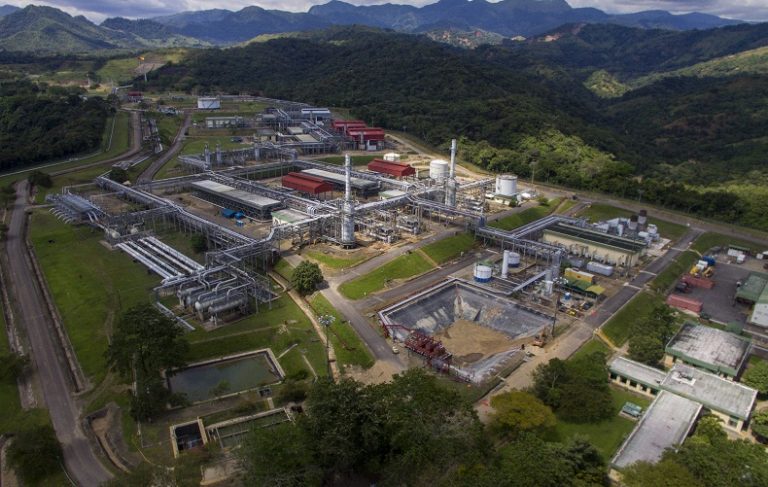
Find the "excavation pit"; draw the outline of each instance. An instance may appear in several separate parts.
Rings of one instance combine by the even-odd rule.
[[[380,312],[380,318],[389,335],[398,341],[409,343],[409,337],[427,336],[440,343],[450,355],[450,364],[445,363],[445,355],[438,359],[420,350],[415,352],[426,357],[428,361],[436,360],[435,366],[476,383],[484,382],[502,371],[519,358],[525,345],[531,342],[535,337],[551,327],[552,317],[524,306],[517,302],[457,279],[452,279],[415,295]]]

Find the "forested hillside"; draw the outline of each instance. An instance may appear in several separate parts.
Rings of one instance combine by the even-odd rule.
[[[82,99],[76,90],[36,85],[23,81],[0,83],[0,170],[7,170],[37,162],[66,157],[98,148],[101,143],[106,121],[110,108],[102,98]]]
[[[465,137],[464,158],[498,171],[514,171],[527,177],[532,163],[538,164],[537,180],[638,198],[704,216],[768,227],[758,216],[764,196],[752,197],[749,190],[733,191],[726,187],[767,179],[763,156],[768,150],[768,140],[762,136],[768,126],[768,114],[756,100],[765,100],[768,78],[758,75],[717,78],[669,78],[607,101],[596,96],[585,87],[579,72],[543,57],[537,59],[535,50],[520,52],[518,48],[489,46],[473,51],[455,49],[415,36],[341,28],[327,31],[312,38],[276,40],[223,51],[200,51],[183,63],[160,70],[150,82],[152,89],[179,89],[192,92],[249,92],[325,105],[347,107],[370,124],[410,132],[438,146],[456,135]],[[680,63],[681,52],[658,56],[658,65],[671,66]],[[745,33],[737,44],[750,47],[759,42],[756,33]],[[724,53],[722,46],[705,55],[693,56],[692,61]],[[700,35],[696,45],[707,44]],[[713,31],[716,40],[724,34]]]

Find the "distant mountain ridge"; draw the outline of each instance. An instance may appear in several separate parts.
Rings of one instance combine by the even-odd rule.
[[[149,19],[132,20],[112,17],[98,26],[82,16],[73,17],[55,8],[30,6],[20,9],[10,6],[0,7],[0,50],[57,53],[172,46],[229,45],[244,42],[261,35],[311,31],[336,26],[359,25],[410,33],[426,33],[441,38],[452,32],[483,32],[489,34],[489,38],[522,36],[527,37],[537,36],[569,23],[606,23],[633,27],[674,30],[704,29],[741,23],[704,14],[673,15],[665,11],[651,11],[622,15],[611,15],[594,8],[573,8],[564,0],[503,0],[493,3],[483,0],[443,0],[421,7],[393,4],[358,6],[336,0],[311,7],[308,12],[296,13],[250,6],[236,12],[220,9],[186,12]],[[466,47],[476,47],[477,43],[469,42]]]

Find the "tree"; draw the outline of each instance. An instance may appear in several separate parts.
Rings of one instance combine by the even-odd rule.
[[[312,442],[305,429],[299,426],[295,426],[291,423],[284,423],[268,428],[255,428],[248,436],[238,451],[245,473],[248,485],[270,485],[282,487],[294,487],[320,485],[322,477],[322,470],[314,463],[313,450],[310,446]]]
[[[199,234],[194,234],[191,239],[192,250],[196,253],[200,254],[205,252],[209,249],[208,245],[208,241],[205,235]]]
[[[655,464],[644,462],[639,462],[632,465],[625,469],[622,473],[622,481],[628,487],[699,487],[701,485],[686,467],[678,463],[671,458],[667,458]]]
[[[751,422],[751,428],[754,435],[764,441],[768,439],[768,409],[763,409],[753,415]]]
[[[183,332],[173,320],[163,314],[153,306],[146,304],[142,304],[128,309],[119,319],[106,354],[107,362],[115,367],[123,377],[129,378],[134,368],[139,372],[146,374],[155,373],[164,368],[177,368],[185,365],[185,357],[189,348],[189,344],[183,337]]]
[[[3,208],[7,208],[16,198],[16,191],[13,185],[7,185],[0,188],[0,203]]]
[[[7,234],[9,230],[9,228],[7,224],[0,222],[0,242],[6,240]]]
[[[754,364],[750,364],[742,377],[741,382],[757,390],[762,395],[768,394],[768,361],[762,360]]]
[[[119,167],[113,167],[110,171],[108,177],[112,180],[119,183],[124,183],[129,180],[129,175],[126,170]]]
[[[53,184],[51,176],[48,174],[38,170],[34,170],[36,171],[32,171],[28,177],[28,182],[33,185],[45,188],[50,188]]]
[[[161,377],[157,373],[146,375],[137,373],[136,390],[131,394],[130,413],[133,418],[138,421],[148,421],[152,419],[165,409],[171,398],[171,393],[166,387]]]
[[[0,379],[4,379],[7,381],[15,381],[24,371],[30,364],[29,356],[19,354],[11,351],[10,353],[0,354]]]
[[[315,291],[318,284],[323,281],[323,276],[318,264],[306,261],[302,261],[295,269],[291,278],[291,284],[298,292],[304,295],[309,294]]]
[[[14,439],[8,451],[8,458],[11,465],[24,481],[31,484],[36,484],[49,475],[61,469],[60,464],[63,459],[63,453],[54,431],[50,425],[43,425],[20,431]]]
[[[551,409],[535,396],[526,392],[518,391],[511,391],[491,398],[491,405],[496,411],[493,420],[495,426],[505,433],[514,435],[524,432],[532,432],[549,429],[555,426],[557,420]]]
[[[629,356],[634,360],[653,366],[658,365],[664,355],[664,346],[658,338],[648,335],[636,335],[629,338]]]

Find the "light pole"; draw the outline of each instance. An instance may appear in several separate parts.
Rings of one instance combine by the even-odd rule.
[[[330,348],[329,329],[331,325],[335,322],[335,317],[331,315],[326,314],[318,317],[318,321],[324,327],[325,331],[326,350],[327,370],[328,378],[333,381],[333,378],[330,361]]]

